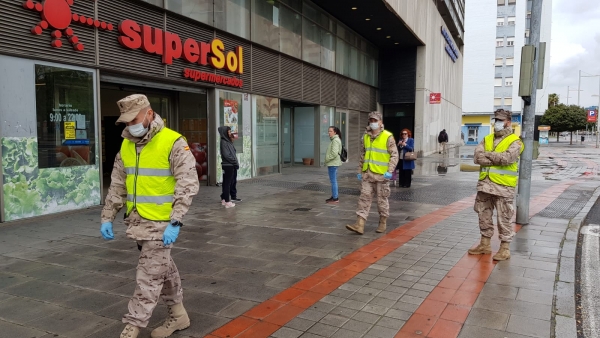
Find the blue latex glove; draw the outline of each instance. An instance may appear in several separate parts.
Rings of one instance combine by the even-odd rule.
[[[112,224],[111,222],[106,222],[101,225],[101,229],[100,230],[102,237],[106,240],[110,240],[114,239],[114,236]]]
[[[357,174],[357,178],[358,180],[362,180],[362,174]]]
[[[178,236],[180,230],[180,226],[174,226],[170,223],[165,230],[163,234],[163,242],[165,246],[166,246],[175,242]]]
[[[386,172],[387,173],[383,173],[385,174],[383,175],[385,179],[389,179],[388,180],[392,178],[392,173]]]

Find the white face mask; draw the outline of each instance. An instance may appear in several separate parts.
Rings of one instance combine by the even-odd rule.
[[[135,137],[143,137],[148,131],[148,127],[144,127],[144,122],[146,121],[146,117],[141,123],[129,126],[128,128],[131,135]]]
[[[378,122],[373,122],[375,123],[370,123],[370,126],[372,130],[378,130],[380,127]]]
[[[498,132],[504,129],[505,128],[504,125],[504,121],[496,121],[494,125],[494,128],[496,132]]]

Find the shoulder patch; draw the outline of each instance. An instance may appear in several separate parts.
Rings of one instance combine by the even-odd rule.
[[[189,146],[185,146],[184,149],[184,150],[189,151],[190,150]]]

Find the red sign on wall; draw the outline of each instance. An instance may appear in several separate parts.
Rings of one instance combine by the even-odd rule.
[[[587,122],[597,122],[597,111],[595,110],[588,110],[587,115]]]
[[[429,97],[430,97],[430,99],[429,103],[432,104],[440,104],[441,102],[441,93],[431,93]]]

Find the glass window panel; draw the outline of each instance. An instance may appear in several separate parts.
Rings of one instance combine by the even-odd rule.
[[[320,165],[324,167],[324,161],[326,156],[326,152],[331,140],[328,133],[329,127],[335,124],[333,119],[334,115],[334,107],[320,106],[320,142],[319,146],[320,150]]]
[[[513,84],[513,79],[512,77],[508,77],[506,78],[505,79],[505,86],[512,86]]]
[[[214,0],[214,9],[215,27],[244,38],[250,38],[250,0]]]
[[[213,11],[213,0],[165,0],[165,4],[167,9],[194,19],[207,24],[212,25],[214,24]]]
[[[335,60],[336,55],[335,48],[336,39],[333,34],[325,30],[321,30],[321,67],[335,72]]]
[[[280,8],[281,22],[280,32],[281,50],[284,53],[300,59],[302,58],[302,16],[299,14],[283,6]]]
[[[302,0],[280,0],[280,2],[290,7],[299,12],[302,12]]]
[[[304,2],[303,9],[303,13],[305,17],[315,22],[320,22],[319,14],[320,14],[318,10],[311,4],[309,4],[306,2]]]
[[[514,65],[514,58],[507,58],[506,61],[506,65]]]
[[[349,74],[350,78],[357,80],[359,80],[360,70],[358,54],[359,54],[358,50],[354,47],[350,46],[349,65]]]
[[[263,45],[276,50],[280,50],[279,23],[279,3],[272,1],[272,2],[261,0],[252,0],[252,41],[256,42]]]
[[[495,78],[494,84],[498,87],[498,86],[502,86],[502,78]]]
[[[345,76],[349,76],[350,57],[349,48],[350,46],[344,41],[341,38],[337,38],[336,51],[336,72]]]
[[[494,98],[494,106],[500,106],[502,104],[501,101],[503,99],[499,98]]]
[[[496,58],[495,61],[495,66],[502,66],[503,64],[503,58]]]
[[[314,23],[304,18],[303,25],[303,33],[302,58],[303,60],[309,62],[318,66],[320,66],[321,56],[321,49],[320,42],[321,38],[320,33],[321,29]]]
[[[94,84],[92,72],[82,71],[42,65],[35,65],[36,78],[35,82],[36,104],[36,113],[38,124],[38,154],[39,168],[50,168],[96,164],[95,126]]]
[[[179,92],[179,112],[178,116],[179,120],[179,127],[178,131],[185,137],[188,143],[196,161],[196,170],[200,181],[208,181],[208,156],[207,109],[207,95],[203,94]]]
[[[245,136],[241,129],[243,127],[242,94],[230,92],[220,91],[219,105],[222,124],[224,126],[230,126],[232,133],[238,133],[238,138],[234,139],[233,143],[236,149],[238,155],[243,153],[244,149],[243,144],[243,140]]]
[[[255,166],[257,169],[257,175],[260,176],[279,172],[279,100],[275,98],[259,96],[254,96],[254,107],[253,130],[255,133],[254,140],[255,149],[254,154]]]
[[[509,106],[513,105],[512,104],[512,98],[505,98],[504,101],[504,105]]]

